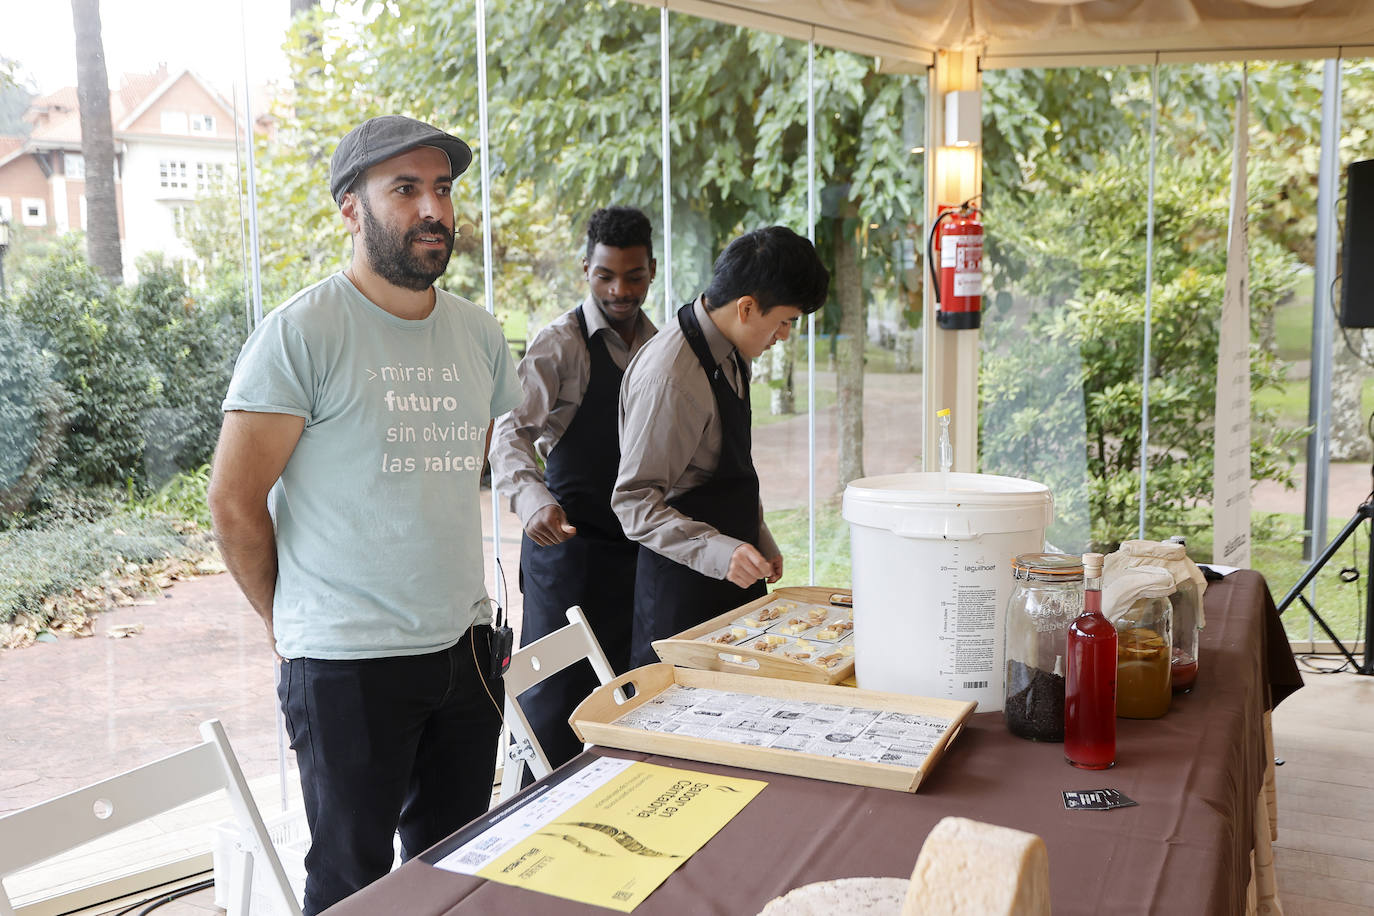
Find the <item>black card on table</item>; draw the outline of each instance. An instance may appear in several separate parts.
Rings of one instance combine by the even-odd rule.
[[[1117,790],[1104,788],[1092,790],[1066,790],[1062,792],[1064,806],[1068,810],[1108,810],[1120,807],[1134,806],[1139,804]]]

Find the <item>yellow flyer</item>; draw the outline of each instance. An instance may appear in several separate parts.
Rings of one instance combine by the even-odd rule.
[[[488,879],[628,913],[746,806],[767,784],[762,781],[734,778],[637,762],[616,761],[622,764],[604,780],[474,873]]]

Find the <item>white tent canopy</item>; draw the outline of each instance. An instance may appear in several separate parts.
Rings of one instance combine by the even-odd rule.
[[[665,0],[640,0],[648,5],[771,31],[875,56],[928,64],[941,49],[974,52],[983,67],[1092,65],[1193,60],[1350,57],[1374,55],[1374,3],[1367,0]]]

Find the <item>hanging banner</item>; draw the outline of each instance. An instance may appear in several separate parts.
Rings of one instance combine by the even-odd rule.
[[[1249,270],[1247,232],[1248,72],[1243,79],[1236,114],[1226,276],[1218,346],[1214,446],[1213,562],[1227,566],[1250,567],[1251,474],[1250,451],[1251,435]]]

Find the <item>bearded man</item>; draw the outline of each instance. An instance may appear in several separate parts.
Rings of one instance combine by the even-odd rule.
[[[454,237],[453,182],[471,164],[472,152],[462,139],[403,116],[370,119],[343,137],[331,161],[330,188],[354,245],[349,268],[302,291],[270,313],[244,343],[223,406],[225,414],[208,497],[225,563],[272,636],[280,667],[278,694],[299,768],[312,845],[306,857],[305,914],[318,913],[389,871],[398,830],[405,858],[419,853],[489,808],[504,687],[491,662],[491,619],[482,561],[479,484],[493,419],[521,402],[521,390],[501,327],[486,311],[433,285],[447,268]]]

